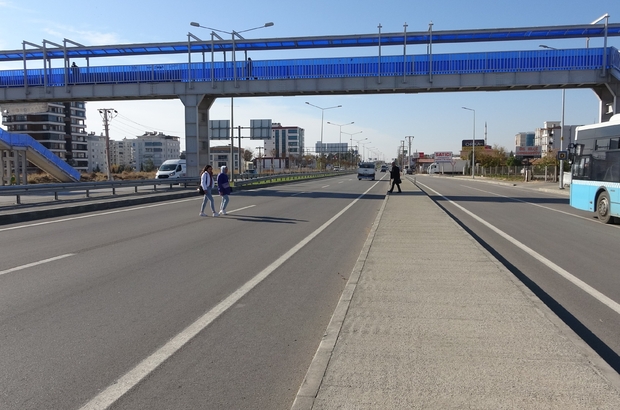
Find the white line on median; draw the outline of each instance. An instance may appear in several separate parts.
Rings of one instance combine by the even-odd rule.
[[[463,207],[452,201],[426,185],[418,183],[461,210],[499,235],[527,253],[534,258],[551,269],[564,278],[620,315],[620,304],[616,302],[554,263],[509,235],[484,220]]]
[[[68,254],[66,254],[54,257],[24,265],[12,268],[6,270],[0,271],[0,275],[3,275],[8,273],[17,271],[25,269],[46,263],[69,257],[75,255],[72,253]]]
[[[296,253],[327,228],[373,188],[377,182],[334,216],[275,261],[205,314],[128,372],[82,407],[80,410],[102,410],[109,407],[147,376],[217,318],[226,311]]]

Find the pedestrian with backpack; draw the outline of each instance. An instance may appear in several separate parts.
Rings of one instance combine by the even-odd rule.
[[[208,216],[204,212],[208,200],[210,202],[210,206],[212,211],[213,217],[216,217],[220,215],[215,212],[214,201],[212,194],[212,190],[215,184],[213,176],[212,165],[206,165],[203,169],[201,173],[201,186],[204,192],[204,195],[199,216],[204,217]]]

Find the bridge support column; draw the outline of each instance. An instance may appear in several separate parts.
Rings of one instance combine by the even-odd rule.
[[[202,168],[209,163],[210,146],[208,136],[208,130],[209,110],[216,98],[208,98],[204,95],[185,94],[179,96],[185,107],[185,131],[187,171],[187,175],[191,177],[198,177]]]
[[[598,95],[600,101],[599,110],[599,118],[600,122],[607,122],[617,111],[617,99],[620,92],[620,83],[615,82],[613,83],[607,83],[602,86],[596,87],[592,90]]]

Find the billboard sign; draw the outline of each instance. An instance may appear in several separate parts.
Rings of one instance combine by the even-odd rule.
[[[252,119],[250,126],[250,139],[257,140],[261,140],[270,139],[272,134],[272,119]]]
[[[20,115],[44,113],[48,111],[48,103],[45,102],[41,103],[14,103],[0,104],[0,111],[5,112],[10,115]]]
[[[435,152],[434,155],[435,162],[440,163],[450,163],[452,160],[452,156],[453,156],[451,151],[445,151],[441,152]]]
[[[208,135],[210,139],[217,140],[223,140],[230,139],[230,120],[209,120],[208,131]]]
[[[527,146],[525,147],[519,146],[515,148],[515,156],[519,157],[541,157],[542,151],[542,147],[540,146]]]
[[[476,147],[483,147],[485,146],[485,142],[484,139],[478,139],[474,140],[470,139],[466,139],[462,140],[462,148],[468,147],[468,148],[472,146],[472,141],[474,141]]]

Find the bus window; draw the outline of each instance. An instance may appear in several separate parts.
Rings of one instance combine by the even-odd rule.
[[[608,150],[609,148],[609,140],[607,139],[598,139],[600,140],[596,140],[595,150],[597,151],[604,150]]]
[[[591,156],[586,156],[580,158],[578,162],[574,164],[573,169],[573,177],[584,179],[590,179],[590,166]]]

